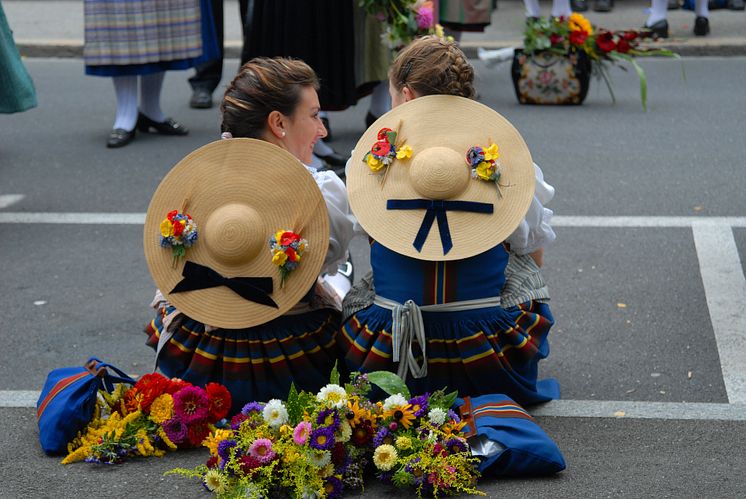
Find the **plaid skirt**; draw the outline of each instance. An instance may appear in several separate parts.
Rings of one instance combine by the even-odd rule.
[[[286,399],[292,382],[298,390],[315,392],[328,383],[330,374],[338,358],[335,341],[339,325],[339,313],[330,309],[319,309],[307,313],[282,316],[263,325],[237,330],[223,329],[205,330],[205,325],[182,315],[173,336],[163,348],[157,366],[166,376],[180,378],[199,386],[212,382],[222,383],[230,392],[233,400],[232,413],[238,412],[246,403],[254,401],[267,401],[273,398]],[[163,318],[175,310],[171,305],[158,308],[155,317],[144,329],[148,336],[146,344],[156,349],[163,327]]]
[[[507,308],[496,307],[456,312],[422,312],[426,338],[427,376],[416,380],[409,375],[406,383],[414,393],[431,392],[438,389],[457,390],[460,396],[475,396],[498,393],[506,394],[520,404],[528,405],[559,398],[559,384],[553,379],[537,381],[538,362],[549,355],[548,333],[554,321],[548,305],[537,301],[530,302]],[[356,313],[343,323],[339,340],[347,368],[351,371],[370,372],[380,370],[397,371],[392,359],[392,314],[390,310],[373,305]]]

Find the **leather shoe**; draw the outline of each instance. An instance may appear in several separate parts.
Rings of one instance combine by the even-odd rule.
[[[571,8],[573,12],[584,12],[588,10],[588,5],[587,0],[570,0],[570,2]]]
[[[189,130],[185,127],[171,118],[167,118],[164,122],[157,122],[149,118],[140,112],[138,115],[137,128],[140,132],[148,133],[152,127],[157,133],[165,135],[187,135]]]
[[[706,36],[710,31],[709,22],[707,17],[697,16],[695,20],[693,31],[696,36]]]
[[[193,92],[189,104],[191,108],[200,109],[206,109],[211,108],[213,104],[211,92],[205,89],[199,88],[193,89]]]
[[[654,38],[668,38],[669,28],[667,20],[663,19],[658,21],[650,26],[644,26],[643,29],[648,31],[652,34]]]
[[[676,10],[680,8],[679,0],[668,0],[667,5],[667,10]]]
[[[116,128],[111,130],[107,142],[107,148],[117,148],[125,146],[133,140],[135,136],[136,130],[134,129],[130,131],[120,128]]]
[[[337,167],[345,165],[349,158],[334,151],[328,155],[324,156],[317,154],[315,155],[317,156],[329,165],[333,167]]]
[[[614,4],[613,0],[595,0],[594,3],[593,10],[597,12],[611,12],[613,8]]]

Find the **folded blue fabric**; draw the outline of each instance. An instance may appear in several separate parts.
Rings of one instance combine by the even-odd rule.
[[[562,471],[566,467],[564,458],[556,444],[524,409],[507,396],[500,394],[493,394],[456,400],[463,421],[468,424],[463,430],[472,448],[472,452],[481,458],[479,469],[483,476],[536,476],[549,475]]]

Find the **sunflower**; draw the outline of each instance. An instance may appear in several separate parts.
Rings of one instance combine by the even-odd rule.
[[[360,407],[359,400],[356,396],[354,399],[347,401],[347,409],[346,418],[348,422],[353,428],[357,426],[367,419],[371,419],[370,412],[364,407]]]
[[[394,406],[384,413],[384,418],[392,418],[406,429],[410,428],[416,419],[415,410],[412,405],[407,403],[403,405]]]

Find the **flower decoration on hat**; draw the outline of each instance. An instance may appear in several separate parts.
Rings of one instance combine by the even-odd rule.
[[[197,225],[189,214],[181,213],[177,210],[173,210],[168,213],[166,217],[160,224],[160,245],[165,248],[170,247],[173,253],[175,267],[177,259],[185,257],[186,249],[190,247],[197,241],[198,237]]]
[[[499,147],[494,143],[485,148],[480,146],[474,146],[469,148],[466,155],[466,162],[471,168],[471,172],[472,178],[490,182],[494,182],[498,189],[498,193],[500,193],[501,164],[498,160],[499,156]]]
[[[372,172],[376,173],[391,165],[395,159],[401,160],[410,158],[412,155],[412,148],[408,145],[397,146],[397,132],[387,128],[381,128],[378,133],[376,141],[369,152],[362,159],[368,166]]]
[[[308,245],[308,241],[292,231],[284,230],[279,230],[270,238],[269,244],[272,255],[272,263],[278,266],[281,278],[281,287],[283,286],[290,273],[297,268],[304,252]]]

